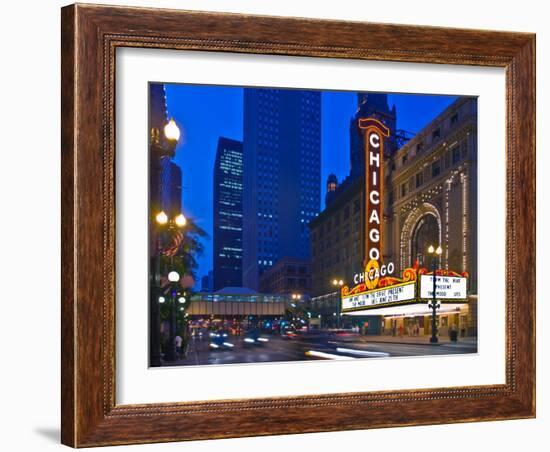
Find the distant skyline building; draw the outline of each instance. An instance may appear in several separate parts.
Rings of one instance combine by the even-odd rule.
[[[260,280],[260,292],[267,294],[275,294],[298,295],[305,298],[309,296],[311,287],[310,263],[310,259],[301,259],[281,257],[274,265],[262,273]]]
[[[204,292],[212,292],[214,291],[213,276],[213,270],[209,270],[208,273],[201,278],[201,291]]]
[[[243,204],[243,286],[258,290],[259,278],[264,271],[272,266],[282,257],[309,258],[310,248],[308,223],[319,213],[321,190],[321,93],[317,91],[266,89],[244,89],[243,156],[244,191]]]
[[[225,287],[242,287],[243,232],[243,146],[242,142],[227,138],[219,137],[213,174],[213,242],[213,290],[218,290]]]

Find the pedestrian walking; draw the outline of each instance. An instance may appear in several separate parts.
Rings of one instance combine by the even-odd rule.
[[[183,340],[181,336],[179,335],[178,335],[174,338],[174,342],[173,346],[175,347],[176,351],[176,355],[178,359],[181,359],[182,355],[182,346]]]

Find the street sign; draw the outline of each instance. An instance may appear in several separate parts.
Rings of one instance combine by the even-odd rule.
[[[463,277],[447,276],[436,276],[436,298],[439,300],[467,300],[467,278]],[[420,275],[420,299],[432,300],[433,296],[433,275]]]

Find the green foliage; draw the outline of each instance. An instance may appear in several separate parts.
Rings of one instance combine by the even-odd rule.
[[[191,219],[187,219],[187,222],[182,232],[184,236],[183,240],[176,255],[170,257],[162,255],[160,259],[160,264],[161,274],[167,275],[171,271],[176,271],[181,275],[191,275],[196,279],[195,271],[198,266],[197,257],[202,256],[204,252],[204,246],[201,239],[209,239],[208,234]],[[171,236],[167,241],[169,244],[172,240]]]
[[[209,238],[208,234],[191,219],[187,219],[187,223],[182,231],[183,235],[183,240],[177,252],[174,256],[160,255],[160,274],[166,277],[170,271],[177,271],[183,279],[187,275],[192,276],[196,281],[196,270],[198,266],[197,258],[204,253],[204,246],[201,240]],[[175,309],[176,333],[182,337],[184,341],[184,350],[189,337],[188,330],[188,322],[185,316],[190,306],[193,292],[191,288],[184,288],[179,284],[166,284],[162,289],[165,295],[166,302],[160,305],[160,315],[161,321],[170,321],[172,309]],[[165,241],[165,245],[169,245],[173,241],[173,237],[168,231],[168,236]],[[187,301],[183,304],[178,302],[179,296],[184,296]],[[177,293],[176,297],[171,296],[174,289]],[[168,344],[163,344],[163,350],[167,350]]]

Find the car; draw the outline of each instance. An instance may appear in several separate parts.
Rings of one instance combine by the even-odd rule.
[[[347,329],[339,329],[330,331],[331,340],[338,342],[357,342],[359,338],[359,334],[354,331],[350,329],[346,330]]]
[[[295,330],[291,329],[286,329],[281,333],[281,337],[284,339],[294,339],[298,337],[298,335]]]
[[[232,349],[235,345],[229,342],[228,341],[228,333],[222,330],[210,333],[210,341],[209,348],[212,350],[225,350]]]
[[[268,340],[270,339],[260,336],[260,331],[256,328],[255,328],[246,332],[246,334],[244,340],[245,345],[262,345],[270,341]]]

